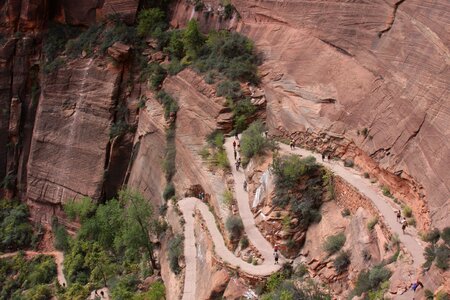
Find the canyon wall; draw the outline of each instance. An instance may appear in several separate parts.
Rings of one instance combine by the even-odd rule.
[[[268,103],[267,112],[267,121],[272,133],[290,135],[307,132],[332,150],[335,145],[326,141],[339,139],[340,154],[360,158],[361,167],[379,174],[381,183],[391,186],[395,196],[412,206],[422,229],[430,227],[430,218],[434,226],[443,227],[449,225],[448,213],[450,209],[450,173],[446,167],[450,162],[450,93],[448,89],[450,82],[450,58],[448,34],[450,3],[443,1],[343,1],[326,2],[320,1],[237,1],[233,1],[242,19],[237,29],[253,40],[264,57],[261,73]],[[395,193],[397,179],[409,188],[399,193]]]
[[[237,11],[228,21],[221,17],[217,1],[205,1],[207,9],[199,13],[185,1],[174,2],[172,26],[182,26],[192,17],[198,18],[203,29],[234,28],[251,38],[264,58],[260,71],[267,104],[267,121],[271,134],[294,136],[305,146],[332,150],[337,156],[352,157],[360,167],[377,176],[382,184],[388,185],[395,196],[412,206],[420,228],[449,226],[450,174],[445,167],[450,163],[449,38],[448,33],[450,4],[446,2],[410,0],[400,1],[340,1],[330,2],[308,1],[233,1]],[[69,24],[87,26],[105,18],[108,14],[118,13],[128,22],[133,22],[139,3],[131,0],[89,1],[57,1],[10,0],[0,2],[0,13],[2,42],[0,46],[0,176],[4,185],[14,184],[20,197],[51,206],[85,194],[97,198],[113,195],[114,189],[125,181],[147,193],[152,198],[159,196],[165,183],[158,160],[163,157],[165,133],[161,110],[153,99],[155,111],[140,112],[138,135],[130,133],[120,140],[109,139],[109,133],[115,121],[118,104],[122,102],[129,110],[128,123],[137,125],[136,104],[142,95],[152,96],[146,88],[124,82],[129,76],[126,66],[114,66],[104,58],[71,60],[55,74],[49,76],[41,71],[41,31],[49,20],[58,20]],[[213,196],[223,191],[219,176],[210,182],[209,172],[203,170],[197,152],[201,148],[204,135],[229,123],[229,115],[218,106],[213,94],[189,74],[183,73],[166,80],[164,86],[181,103],[177,128],[177,172],[175,179],[181,194],[198,183]],[[143,129],[148,123],[155,129]]]

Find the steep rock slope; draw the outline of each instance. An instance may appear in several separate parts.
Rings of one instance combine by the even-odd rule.
[[[333,2],[313,1],[233,1],[242,18],[238,30],[250,37],[264,54],[263,82],[268,102],[268,125],[286,134],[308,132],[326,145],[329,139],[342,147],[339,152],[353,156],[358,156],[363,167],[380,175],[385,184],[400,188],[397,196],[414,207],[421,228],[429,227],[431,219],[434,226],[442,227],[449,224],[448,214],[450,202],[450,174],[446,167],[450,162],[449,122],[450,118],[450,94],[448,88],[450,80],[448,36],[450,6],[448,2],[410,0],[402,1],[342,1]],[[328,131],[331,138],[319,134]],[[378,163],[382,170],[377,169]]]
[[[57,205],[65,201],[85,195],[91,196],[95,199],[100,198],[102,191],[110,128],[113,118],[113,113],[119,85],[121,78],[121,70],[107,65],[101,61],[89,58],[73,61],[67,68],[61,69],[47,78],[43,86],[42,98],[38,109],[28,165],[28,181],[27,198],[31,201],[43,201],[47,203]]]

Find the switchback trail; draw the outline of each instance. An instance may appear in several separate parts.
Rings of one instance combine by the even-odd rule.
[[[413,260],[413,265],[418,270],[425,261],[423,254],[424,249],[420,243],[417,235],[412,230],[409,226],[406,230],[406,234],[403,234],[400,223],[398,223],[395,211],[378,188],[372,185],[368,179],[363,178],[360,174],[356,174],[353,169],[344,167],[342,162],[338,161],[321,161],[321,155],[305,149],[297,148],[294,150],[289,149],[289,146],[280,143],[280,147],[283,152],[297,154],[303,156],[311,156],[315,157],[317,162],[325,166],[343,179],[355,188],[372,202],[379,212],[384,218],[386,224],[392,233],[398,234],[401,242],[412,256]]]
[[[197,209],[204,219],[213,242],[215,255],[225,263],[233,268],[238,268],[249,275],[260,276],[267,276],[279,270],[281,265],[274,265],[273,247],[263,236],[256,226],[254,218],[250,208],[248,194],[243,187],[245,176],[243,170],[237,171],[234,166],[233,138],[226,138],[224,146],[231,165],[232,174],[234,179],[234,189],[240,215],[244,224],[244,228],[250,242],[264,258],[264,262],[260,265],[252,265],[235,256],[225,245],[223,238],[217,226],[215,218],[206,204],[193,197],[183,199],[177,202],[185,220],[184,235],[184,252],[186,265],[183,295],[182,300],[196,299],[197,263],[196,256],[197,252],[194,231],[194,213]],[[286,153],[297,154],[303,156],[314,156],[317,162],[321,163],[346,181],[372,202],[383,217],[391,232],[397,233],[401,241],[413,258],[413,264],[416,269],[424,263],[423,248],[419,242],[416,235],[409,232],[403,234],[401,227],[397,220],[394,210],[376,188],[354,171],[343,166],[341,162],[336,161],[328,162],[321,162],[321,155],[308,150],[297,148],[293,151],[286,145],[280,144],[281,150]],[[280,264],[284,262],[284,257],[280,257]]]

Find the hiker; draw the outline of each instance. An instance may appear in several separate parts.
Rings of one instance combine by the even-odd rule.
[[[278,264],[279,255],[278,251],[276,251],[274,252],[275,264]]]
[[[329,160],[330,162],[331,156],[329,153],[327,156],[328,162]]]
[[[239,171],[240,161],[239,159],[238,159],[235,164],[236,166],[236,171]]]
[[[267,130],[263,133],[265,134],[265,138],[268,138],[268,130]]]
[[[234,139],[233,144],[233,148],[236,149],[236,141]]]
[[[240,142],[238,142],[237,145],[238,150],[240,150]]]
[[[324,161],[325,157],[325,153],[322,153],[322,163]]]
[[[292,138],[289,145],[291,150],[294,148],[294,141]]]
[[[236,161],[237,157],[237,152],[235,148],[234,150],[234,158]]]
[[[238,133],[236,130],[235,135],[235,140],[239,140]]]
[[[397,222],[401,223],[401,212],[402,211],[398,210],[396,211],[397,221]]]
[[[424,286],[423,283],[418,280],[420,279],[417,279],[416,282],[415,282],[411,284],[411,288],[415,293],[416,289],[420,286],[423,290]]]
[[[275,244],[274,249],[275,252],[278,252],[278,244]]]
[[[403,234],[405,234],[405,229],[406,229],[408,225],[405,217],[403,217],[402,222],[401,220]]]
[[[104,296],[104,292],[102,291],[100,291],[101,297],[102,299]]]
[[[246,190],[247,192],[247,181],[244,180],[243,187],[245,192]]]

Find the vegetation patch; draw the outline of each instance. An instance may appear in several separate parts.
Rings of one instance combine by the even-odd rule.
[[[181,268],[179,264],[179,260],[180,258],[183,254],[183,236],[181,235],[177,235],[169,241],[168,248],[168,255],[170,270],[176,274],[178,274],[181,272]]]
[[[275,197],[273,200],[273,204],[280,207],[285,207],[289,205],[294,215],[300,220],[299,225],[305,230],[311,223],[320,221],[321,218],[319,210],[322,203],[323,185],[322,171],[313,157],[301,158],[295,155],[287,156],[275,156],[273,162],[272,169],[275,179]]]
[[[56,277],[56,265],[52,257],[40,255],[28,260],[23,252],[18,253],[15,257],[0,259],[0,299],[50,299],[55,293],[56,287],[52,284]]]
[[[244,226],[242,220],[239,216],[233,215],[232,215],[227,218],[225,226],[229,233],[231,238],[234,240],[239,240],[244,230]]]
[[[336,257],[333,261],[333,265],[335,269],[337,274],[341,274],[347,271],[348,267],[350,264],[351,263],[350,258],[350,253],[347,251],[341,251]]]
[[[361,296],[362,293],[379,290],[384,282],[388,282],[391,275],[391,271],[381,265],[378,265],[368,270],[364,270],[359,273],[357,280],[354,290],[353,289],[352,295]],[[387,287],[384,284],[383,288]],[[378,299],[377,297],[372,299]]]
[[[265,130],[264,126],[261,121],[258,120],[251,124],[242,134],[240,143],[241,147],[241,151],[243,158],[243,164],[246,165],[252,157],[264,154],[268,150],[274,149],[275,145],[273,141],[268,139],[263,136]]]
[[[330,255],[331,255],[339,251],[344,245],[346,241],[346,239],[345,234],[341,232],[341,233],[327,237],[323,245],[323,249]]]
[[[378,222],[378,217],[376,217],[372,218],[367,224],[367,227],[369,231],[373,230],[375,226]]]
[[[0,202],[0,252],[10,252],[27,248],[32,246],[33,236],[33,228],[29,222],[29,214],[28,207],[24,204],[17,201],[2,199]]]
[[[76,202],[70,202],[64,206],[68,216],[79,221],[81,226],[74,240],[69,237],[69,248],[65,252],[64,271],[69,287],[59,293],[60,299],[85,299],[88,292],[93,288],[97,288],[108,285],[115,299],[136,299],[145,293],[137,291],[137,286],[146,276],[151,275],[156,266],[156,261],[153,254],[154,245],[152,241],[163,233],[167,227],[165,223],[158,220],[154,214],[152,205],[138,193],[130,190],[123,190],[118,193],[118,198],[109,200],[104,204],[95,205],[88,197]]]

